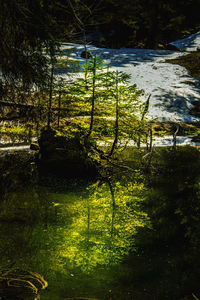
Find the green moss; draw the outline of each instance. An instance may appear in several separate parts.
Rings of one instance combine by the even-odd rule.
[[[172,135],[176,129],[176,124],[176,123],[172,123],[170,122],[166,123],[161,122],[157,122],[152,125],[153,135],[159,136]],[[191,124],[180,122],[181,123],[177,123],[179,125],[179,130],[178,134],[181,135],[192,135],[198,132],[199,132],[200,127],[200,123],[198,122]]]

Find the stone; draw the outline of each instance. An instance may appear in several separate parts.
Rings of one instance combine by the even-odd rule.
[[[39,139],[39,143],[40,149],[38,159],[39,157],[39,165],[44,169],[51,171],[55,173],[62,173],[63,175],[70,176],[80,177],[90,175],[92,176],[97,175],[97,163],[89,157],[89,152],[91,151],[92,147],[91,143],[87,141],[84,136],[81,136],[78,134],[72,138],[67,138],[64,136],[56,136],[56,132],[49,128],[43,128]]]

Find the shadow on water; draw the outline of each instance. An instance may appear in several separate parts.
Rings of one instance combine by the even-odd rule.
[[[135,237],[135,244],[138,250],[136,256],[134,252],[124,263],[127,267],[127,273],[119,279],[125,285],[132,286],[133,299],[182,299],[186,295],[192,295],[192,293],[199,296],[200,261],[199,256],[200,228],[200,175],[199,171],[200,163],[200,156],[197,150],[189,148],[181,148],[176,152],[169,150],[164,150],[155,157],[153,164],[154,170],[153,174],[148,176],[148,186],[149,186],[143,208],[150,218],[151,222],[151,228],[141,228],[137,233]],[[192,297],[183,299],[193,299]]]
[[[200,263],[199,254],[200,232],[200,177],[199,173],[200,161],[200,156],[198,151],[190,147],[180,148],[177,152],[167,149],[158,150],[152,159],[152,165],[151,172],[143,176],[140,171],[128,176],[120,174],[119,178],[85,182],[64,180],[58,183],[54,181],[47,181],[45,186],[38,184],[37,172],[32,169],[32,176],[27,177],[26,185],[21,181],[22,173],[30,172],[29,168],[23,168],[23,172],[15,168],[12,177],[14,183],[6,186],[0,200],[0,253],[1,259],[0,270],[12,266],[41,274],[48,283],[48,288],[41,293],[41,299],[48,300],[80,299],[125,300],[160,300],[167,299],[181,300],[186,295],[194,294],[199,296]]]

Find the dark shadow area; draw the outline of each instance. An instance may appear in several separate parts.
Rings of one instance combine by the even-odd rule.
[[[148,213],[151,223],[151,228],[144,228],[140,229],[134,238],[137,248],[137,252],[132,254],[124,263],[127,267],[127,273],[118,280],[132,291],[134,299],[157,300],[169,299],[170,300],[180,300],[185,296],[194,294],[199,296],[200,261],[199,254],[200,230],[200,190],[199,186],[200,178],[199,170],[200,166],[200,155],[198,151],[190,147],[186,147],[175,152],[172,150],[163,150],[162,155],[154,157],[153,164],[153,173],[148,175],[147,179],[149,187],[143,207],[144,211]]]
[[[55,177],[43,178],[39,183],[37,169],[28,156],[22,157],[8,157],[1,166],[3,171],[1,188],[5,191],[1,194],[0,203],[0,249],[1,261],[0,268],[5,269],[9,267],[28,269],[41,274],[49,284],[48,289],[41,293],[41,299],[47,300],[52,299],[58,300],[76,297],[93,298],[100,300],[166,300],[190,300],[184,296],[194,294],[199,297],[200,260],[199,255],[200,231],[200,153],[193,147],[181,147],[176,151],[169,149],[160,149],[155,151],[148,169],[148,174],[117,173],[117,178],[112,177],[87,183],[79,180],[68,180]]]

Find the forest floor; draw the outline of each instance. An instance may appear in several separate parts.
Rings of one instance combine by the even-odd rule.
[[[200,128],[200,53],[200,31],[184,39],[170,43],[178,48],[181,51],[163,50],[139,49],[122,48],[120,49],[114,49],[98,48],[88,44],[87,49],[91,55],[95,55],[103,59],[105,66],[109,64],[111,69],[125,72],[131,75],[130,84],[137,84],[138,89],[143,89],[145,93],[144,100],[151,94],[148,118],[155,120],[153,131],[153,144],[158,147],[167,146],[172,146],[173,142],[173,125],[178,123],[180,128],[177,138],[177,145],[199,145],[199,141],[194,142],[192,138],[195,134],[199,134]],[[80,44],[63,43],[62,48],[65,57],[71,49],[71,57],[73,61],[77,62],[81,65],[85,63],[85,59],[80,56],[85,46]],[[2,136],[0,143],[0,147],[2,151],[20,150],[25,150],[29,148],[29,144],[21,140],[15,141],[4,141]],[[60,71],[59,76],[66,78],[67,77],[71,78],[72,74],[66,73],[65,69]],[[163,131],[163,136],[159,135],[159,131]],[[127,145],[134,146],[133,141]]]

